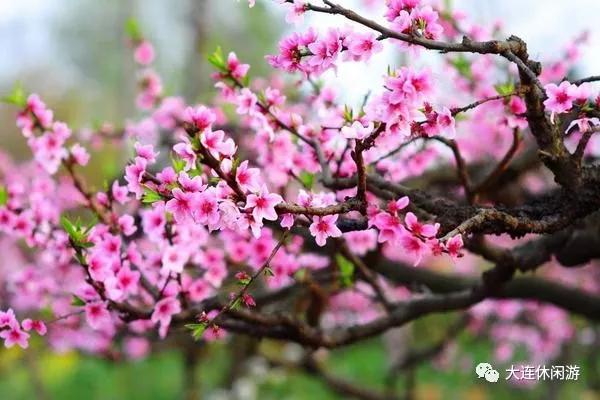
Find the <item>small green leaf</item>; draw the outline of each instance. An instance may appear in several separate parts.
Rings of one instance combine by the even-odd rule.
[[[265,276],[270,276],[268,277],[274,276],[274,272],[273,271],[270,267],[266,267],[263,271],[263,272]]]
[[[125,32],[130,39],[134,41],[139,41],[143,38],[141,30],[139,23],[134,17],[128,19],[125,23]]]
[[[85,306],[86,302],[82,299],[76,295],[73,294],[72,297],[71,302],[71,306],[78,307]]]
[[[22,108],[26,106],[27,102],[27,97],[23,88],[20,82],[17,82],[10,93],[2,98],[2,102],[8,104],[12,104]]]
[[[213,53],[208,56],[208,59],[209,63],[222,72],[226,72],[227,71],[227,67],[224,59],[221,47],[219,45]]]
[[[200,340],[203,334],[207,327],[207,324],[203,323],[194,323],[192,324],[186,324],[185,327],[186,328],[192,331],[192,336],[195,341],[196,341]]]
[[[315,179],[315,175],[305,171],[304,171],[300,173],[299,178],[305,188],[309,189],[309,190],[313,188],[314,183]]]
[[[452,64],[460,74],[464,77],[468,79],[472,79],[471,63],[464,55],[460,54],[455,58],[451,61]]]
[[[510,82],[507,82],[502,84],[498,84],[494,86],[498,94],[502,96],[507,96],[513,93],[514,93],[515,87],[514,88],[514,83],[509,81]]]
[[[355,267],[353,263],[340,254],[339,253],[335,256],[340,272],[340,278],[341,282],[344,287],[348,287],[352,285],[353,281],[354,273],[354,269]]]
[[[7,204],[8,200],[8,192],[5,186],[0,186],[0,206],[4,206]]]
[[[60,221],[61,225],[63,228],[67,233],[72,240],[76,241],[81,238],[79,237],[81,236],[76,225],[65,215],[62,215]]]
[[[162,200],[162,196],[160,194],[153,190],[147,187],[144,188],[144,193],[142,197],[142,202],[146,204],[152,204],[154,203]]]
[[[241,300],[242,299],[238,298],[232,303],[231,308],[232,309],[234,310],[239,308],[241,304]]]
[[[184,160],[178,157],[172,157],[172,164],[175,171],[176,172],[178,173],[184,170],[186,163]]]
[[[345,121],[351,123],[353,120],[353,112],[352,108],[346,105],[344,107],[343,117]]]

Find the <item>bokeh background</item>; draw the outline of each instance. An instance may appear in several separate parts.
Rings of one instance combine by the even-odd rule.
[[[106,120],[119,127],[135,116],[135,70],[123,27],[126,20],[134,16],[157,50],[157,68],[163,79],[167,93],[184,95],[188,101],[201,101],[210,98],[213,92],[206,55],[219,45],[226,51],[234,50],[242,60],[251,64],[253,77],[270,73],[263,55],[275,52],[278,39],[291,28],[284,23],[284,11],[272,1],[259,1],[255,8],[248,10],[246,1],[219,0],[0,0],[0,93],[5,94],[19,80],[28,91],[35,91],[73,128],[97,127]],[[229,345],[215,344],[197,350],[201,361],[194,377],[186,376],[184,355],[167,347],[146,359],[134,362],[95,359],[76,353],[56,354],[49,352],[40,342],[33,342],[30,352],[0,349],[0,399],[172,399],[181,397],[184,380],[194,379],[207,399],[320,399],[339,398],[320,383],[299,373],[282,368],[267,372],[267,366],[258,361],[244,378],[232,381],[230,372],[237,367],[231,353],[244,342]],[[486,25],[501,19],[506,32],[517,34],[529,43],[531,55],[537,59],[553,58],[567,41],[587,29],[591,35],[580,68],[580,76],[600,73],[600,56],[593,51],[600,35],[597,19],[600,3],[596,0],[548,1],[544,2],[455,0],[451,3]],[[491,359],[492,345],[486,339],[460,334],[457,340],[465,362],[441,373],[433,362],[415,370],[418,398],[433,399],[597,398],[576,381],[559,387],[549,385],[523,390],[500,384],[491,388],[477,379],[471,370],[473,361]],[[336,352],[328,361],[331,371],[374,388],[383,387],[387,368],[386,347],[382,341],[375,340]],[[378,82],[386,67],[399,57],[394,51],[376,55],[373,66],[345,65],[327,78],[338,81],[349,102],[358,101]],[[0,104],[0,129],[1,147],[15,158],[28,158],[28,152],[14,125],[14,109]],[[123,165],[127,156],[109,148],[102,151],[88,170],[90,179],[101,182],[104,177],[113,176]],[[445,325],[447,317],[435,316],[411,325],[409,336],[434,338],[440,334],[435,327]],[[344,23],[339,18],[307,15],[304,25],[321,26]],[[597,357],[581,357],[582,370],[597,363]],[[345,5],[361,7],[361,1],[339,0]],[[294,347],[282,349],[273,344],[267,351],[294,351]]]

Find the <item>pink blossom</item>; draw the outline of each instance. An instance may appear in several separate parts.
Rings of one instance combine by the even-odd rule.
[[[115,201],[116,201],[120,204],[124,204],[127,202],[128,198],[127,199],[128,192],[126,187],[122,186],[120,186],[118,181],[115,180],[112,185],[111,190],[112,196]]]
[[[248,168],[248,160],[244,160],[238,167],[236,171],[236,181],[244,192],[249,191],[256,192],[260,190],[260,184],[259,177],[260,173],[257,168]]]
[[[378,241],[381,243],[389,241],[391,242],[395,242],[405,230],[401,223],[399,218],[386,212],[380,212],[373,217],[370,221],[370,223],[379,229]]]
[[[215,189],[211,187],[197,195],[195,201],[195,218],[197,222],[211,226],[215,226],[219,221],[220,217],[218,204]]]
[[[136,48],[134,54],[135,61],[139,64],[145,66],[151,64],[154,59],[155,55],[154,49],[151,43],[145,40],[140,42]]]
[[[560,114],[570,110],[577,95],[577,87],[566,81],[564,81],[559,85],[558,85],[552,83],[544,86],[548,97],[544,102],[544,104],[549,111],[554,115],[556,113]]]
[[[95,330],[99,330],[111,324],[111,316],[104,303],[95,302],[93,303],[86,303],[85,310],[86,320],[88,324],[91,328]]]
[[[412,254],[415,258],[414,266],[419,264],[423,256],[428,249],[425,243],[410,233],[406,232],[400,235],[400,244],[407,253]]]
[[[237,79],[241,79],[245,77],[251,65],[240,63],[235,53],[231,51],[228,56],[227,63],[227,69],[233,78]]]
[[[236,112],[239,114],[250,114],[255,109],[257,102],[257,96],[253,93],[247,88],[243,88],[237,98],[237,107]]]
[[[206,185],[204,185],[203,181],[201,176],[194,176],[192,179],[187,172],[183,171],[179,173],[177,180],[183,190],[187,192],[198,192],[202,191],[206,189]]]
[[[201,133],[208,129],[210,129],[212,125],[216,120],[216,116],[214,112],[208,108],[204,106],[200,106],[195,108],[191,107],[186,108],[184,115],[184,120],[194,125]]]
[[[343,234],[339,229],[336,224],[337,218],[338,220],[338,215],[327,215],[322,217],[316,216],[313,217],[313,221],[309,228],[310,233],[315,237],[316,243],[320,246],[324,246],[328,237],[339,237]]]
[[[179,273],[183,272],[184,266],[188,262],[189,258],[189,254],[186,250],[179,246],[174,245],[166,247],[163,251],[162,262],[162,270],[168,272]]]
[[[439,127],[446,132],[446,135],[450,138],[454,138],[456,133],[455,130],[455,121],[450,110],[448,108],[444,107],[441,112],[438,112],[436,122]]]
[[[118,222],[119,228],[124,235],[126,236],[130,236],[134,234],[137,230],[137,228],[134,221],[134,218],[130,215],[125,214],[118,218]]]
[[[255,194],[250,194],[247,198],[246,205],[246,209],[252,208],[252,215],[256,221],[262,221],[262,218],[273,221],[277,219],[277,214],[275,210],[275,206],[283,201],[283,199],[280,195],[273,193],[269,193],[265,185],[263,185],[260,191]]]
[[[347,139],[356,139],[360,140],[364,139],[369,136],[374,129],[373,122],[370,122],[368,126],[364,127],[362,123],[358,121],[354,121],[350,127],[346,126],[342,127],[341,134]]]
[[[255,307],[256,305],[256,303],[254,299],[250,294],[246,293],[245,292],[242,296],[242,301],[246,307]]]
[[[82,166],[85,166],[89,162],[90,156],[86,149],[78,143],[76,143],[71,147],[70,151],[73,158],[76,163]]]
[[[172,192],[173,198],[166,203],[165,209],[172,214],[177,222],[184,222],[192,218],[195,211],[196,203],[196,198],[194,193],[184,192],[180,188],[175,188]]]
[[[348,53],[354,61],[368,60],[373,54],[382,51],[383,45],[377,39],[375,34],[371,33],[355,33],[349,36],[346,39],[348,49]]]
[[[163,299],[156,303],[154,310],[151,316],[151,321],[154,323],[159,323],[159,333],[162,339],[166,336],[171,320],[172,316],[182,311],[180,303],[176,298],[172,297],[168,297]]]
[[[185,165],[184,170],[186,171],[195,168],[196,158],[196,154],[193,149],[190,143],[181,142],[183,143],[178,143],[173,146],[173,150],[181,159],[185,161]]]
[[[294,0],[290,5],[291,7],[287,14],[285,18],[286,22],[290,23],[299,24],[303,22],[304,13],[306,12],[306,0]]]
[[[4,339],[4,344],[6,348],[11,348],[16,344],[24,349],[28,348],[28,340],[30,336],[28,333],[22,331],[18,325],[13,325],[7,329],[0,331],[0,338]]]
[[[129,267],[125,266],[120,269],[116,276],[117,283],[120,290],[122,290],[125,294],[136,293],[137,291],[137,287],[140,277],[140,272],[136,271],[132,271]]]
[[[439,228],[439,224],[437,223],[433,225],[429,224],[421,224],[416,217],[412,212],[408,212],[405,217],[405,223],[407,227],[413,234],[417,236],[430,237],[434,237],[437,233]]]
[[[141,157],[145,159],[150,164],[152,164],[156,162],[156,157],[158,156],[159,152],[155,152],[154,150],[154,146],[150,144],[144,145],[138,142],[137,141],[134,145],[135,150],[138,157]]]
[[[446,248],[448,252],[449,255],[454,259],[455,259],[461,256],[460,252],[463,247],[463,242],[462,235],[458,234],[458,235],[454,236],[446,242]]]
[[[15,315],[13,310],[9,308],[7,311],[0,311],[0,328],[13,326],[18,325],[18,322]]]
[[[43,321],[37,320],[33,320],[28,318],[23,320],[21,325],[25,331],[29,331],[34,330],[41,336],[43,336],[47,333],[47,329],[46,325]]]

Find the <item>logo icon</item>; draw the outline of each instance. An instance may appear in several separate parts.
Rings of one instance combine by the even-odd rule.
[[[493,368],[491,364],[487,363],[480,363],[476,366],[475,371],[479,379],[480,378],[485,378],[485,380],[491,383],[496,383],[499,379],[499,372]]]

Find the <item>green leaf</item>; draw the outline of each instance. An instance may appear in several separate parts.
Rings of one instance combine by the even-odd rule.
[[[27,102],[27,97],[21,83],[20,82],[16,82],[12,90],[9,94],[1,98],[1,101],[7,104],[12,104],[22,108],[26,106]]]
[[[71,306],[79,307],[87,305],[86,304],[86,302],[82,299],[76,295],[73,294],[72,297],[71,302]]]
[[[460,74],[466,78],[471,79],[472,79],[471,62],[463,55],[461,54],[451,61],[452,64]]]
[[[63,228],[67,233],[71,239],[77,242],[81,237],[81,235],[77,226],[65,215],[62,215],[60,221],[61,225]]]
[[[185,327],[186,328],[192,331],[192,336],[195,341],[196,341],[200,340],[203,334],[207,327],[207,324],[203,323],[194,323],[192,324],[186,324]]]
[[[513,93],[514,93],[515,87],[514,88],[514,83],[509,81],[510,82],[507,82],[502,84],[498,84],[494,86],[498,94],[502,96],[507,96]]]
[[[314,182],[315,178],[315,175],[305,171],[304,171],[300,173],[299,178],[304,187],[310,190],[311,188],[312,190]]]
[[[226,63],[224,59],[221,47],[219,45],[213,53],[208,56],[208,59],[209,63],[222,72],[226,72],[227,68]]]
[[[174,170],[178,173],[184,170],[186,163],[184,160],[178,157],[172,157],[172,163]]]
[[[273,271],[270,267],[266,267],[263,271],[263,272],[265,276],[270,276],[268,277],[274,276],[274,272]]]
[[[343,117],[345,121],[351,123],[353,120],[353,112],[352,108],[346,105],[344,105],[344,108]]]
[[[146,204],[152,204],[154,203],[162,200],[162,196],[160,194],[153,190],[147,187],[144,188],[144,193],[142,197],[142,202]]]
[[[339,253],[335,256],[340,272],[340,279],[343,286],[347,287],[351,286],[353,282],[354,272],[355,267],[353,263]]]
[[[143,38],[141,30],[139,23],[134,17],[130,18],[125,22],[125,27],[124,25],[125,32],[130,39],[134,41],[139,41]]]
[[[0,206],[4,206],[7,204],[8,200],[8,192],[5,186],[0,186]]]

